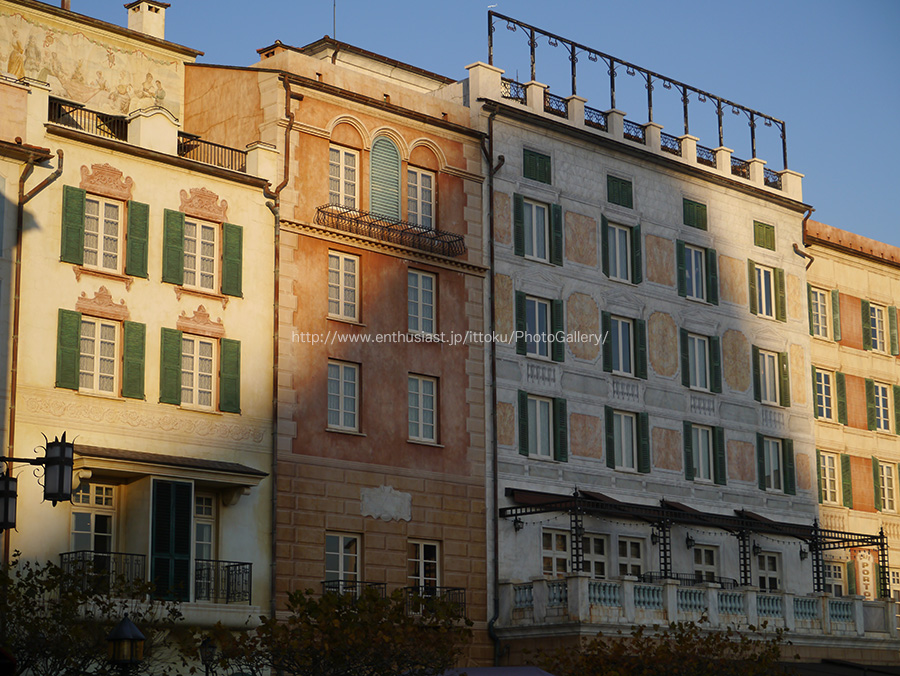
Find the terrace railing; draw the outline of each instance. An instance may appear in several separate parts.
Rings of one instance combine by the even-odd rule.
[[[660,149],[664,152],[670,153],[677,156],[682,156],[681,142],[678,138],[664,132],[660,132]]]
[[[564,118],[568,118],[568,102],[566,99],[550,93],[549,91],[545,91],[544,96],[544,108],[545,112]]]
[[[584,110],[585,116],[584,124],[587,126],[599,129],[603,131],[608,131],[608,119],[606,113],[597,109],[585,106]]]
[[[511,99],[523,104],[527,103],[526,89],[524,84],[518,82],[507,78],[501,78],[501,97],[504,98]]]
[[[240,172],[246,173],[247,153],[241,150],[203,140],[195,135],[179,132],[177,151],[178,156],[215,166]]]
[[[108,593],[119,585],[145,580],[145,565],[146,559],[145,555],[119,552],[99,552],[80,550],[60,554],[60,566],[79,591],[90,593]]]
[[[750,179],[750,165],[748,161],[732,156],[731,159],[731,174],[747,179]]]
[[[112,115],[88,109],[79,104],[69,102],[56,98],[50,98],[48,109],[48,122],[57,124],[98,136],[127,142],[128,119],[123,116]]]
[[[195,564],[194,589],[194,597],[196,601],[205,601],[215,603],[238,603],[242,602],[251,603],[252,579],[252,563],[203,559],[196,559]]]
[[[628,139],[641,144],[645,144],[646,142],[645,130],[643,126],[625,119],[623,122],[624,126],[624,137]]]

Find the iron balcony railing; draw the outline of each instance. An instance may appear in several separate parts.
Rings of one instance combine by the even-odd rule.
[[[406,602],[407,613],[416,615],[428,612],[430,599],[441,599],[458,609],[460,617],[464,617],[466,613],[466,588],[452,587],[424,586],[407,586],[402,589]]]
[[[585,118],[584,122],[586,126],[593,127],[604,131],[608,131],[608,121],[606,113],[596,109],[586,106],[584,109]]]
[[[696,146],[697,154],[697,163],[705,165],[714,168],[717,166],[716,161],[716,154],[714,150],[705,146],[699,144]]]
[[[527,101],[525,85],[516,81],[506,78],[501,78],[501,97],[517,101],[525,105]]]
[[[112,115],[87,109],[80,105],[55,98],[49,98],[48,122],[79,130],[90,134],[122,141],[127,141],[128,120],[123,116]]]
[[[636,123],[626,120],[623,121],[624,125],[624,137],[638,143],[645,144],[646,142],[644,127]]]
[[[247,152],[245,151],[202,140],[196,136],[179,131],[177,151],[178,156],[215,166],[246,173]]]
[[[367,589],[372,589],[382,598],[386,598],[386,583],[381,583],[342,579],[336,579],[322,581],[323,594],[331,593],[343,595],[350,595],[357,598],[363,594]]]
[[[664,152],[670,153],[677,156],[682,156],[681,142],[678,138],[664,132],[660,132],[660,149]]]
[[[401,245],[444,256],[455,257],[465,254],[467,250],[463,236],[425,227],[417,224],[385,217],[360,210],[333,204],[317,207],[316,224],[334,228],[383,241]]]
[[[750,164],[746,161],[733,156],[731,158],[731,174],[742,177],[746,179],[750,179]]]
[[[737,580],[732,578],[716,576],[706,576],[698,572],[692,573],[675,573],[663,574],[659,572],[649,572],[641,574],[640,578],[642,583],[657,583],[662,582],[668,579],[678,581],[681,586],[695,586],[706,583],[715,583],[728,590],[737,588],[738,584]]]
[[[196,559],[195,563],[194,584],[194,601],[203,601],[215,603],[251,603],[252,577],[252,563],[203,559]]]
[[[80,550],[60,554],[60,566],[77,590],[87,593],[107,593],[119,586],[145,580],[146,560],[145,555],[117,552],[99,552]]]
[[[765,185],[773,189],[782,190],[782,175],[775,171],[764,167],[764,179]]]
[[[545,91],[544,96],[544,108],[545,112],[565,118],[568,118],[568,102],[566,99],[550,93],[549,91]]]

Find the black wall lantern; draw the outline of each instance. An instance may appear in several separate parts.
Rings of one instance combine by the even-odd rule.
[[[124,672],[141,662],[143,658],[143,650],[145,637],[135,624],[129,619],[126,612],[123,618],[109,634],[106,639],[109,647],[109,661],[112,665],[117,666]]]

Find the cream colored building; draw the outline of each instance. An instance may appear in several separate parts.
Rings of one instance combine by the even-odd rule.
[[[4,412],[4,455],[33,459],[44,438],[65,434],[75,445],[75,492],[72,503],[42,504],[40,482],[21,464],[12,471],[19,477],[18,529],[4,533],[5,556],[18,549],[27,560],[51,560],[73,570],[84,564],[154,582],[160,595],[183,600],[187,621],[241,624],[269,609],[271,514],[274,219],[264,196],[273,151],[265,146],[231,149],[207,143],[183,129],[184,69],[200,52],[164,40],[166,3],[144,0],[126,5],[128,29],[30,0],[4,1],[0,3],[0,99],[4,106],[1,155],[0,184],[4,191],[2,300],[5,356],[8,367]],[[35,193],[22,207],[21,232],[17,232],[19,175],[30,166],[25,147],[36,145],[34,171],[24,188]],[[18,256],[21,260],[21,280],[12,273]]]

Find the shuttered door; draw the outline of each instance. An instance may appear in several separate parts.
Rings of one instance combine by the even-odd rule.
[[[376,215],[397,220],[400,220],[400,159],[399,152],[393,142],[384,137],[379,137],[373,144],[370,155],[371,183],[371,189],[370,210]]]
[[[191,581],[190,568],[191,560],[193,485],[185,482],[155,481],[153,491],[152,524],[151,577],[154,584],[157,597],[182,601],[190,601]]]

